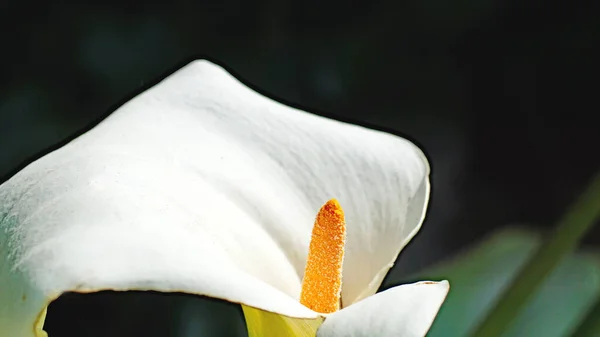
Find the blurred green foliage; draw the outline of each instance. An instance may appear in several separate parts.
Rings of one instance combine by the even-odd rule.
[[[600,336],[600,298],[598,298],[593,308],[588,313],[585,320],[583,320],[573,335],[575,337],[593,337]]]
[[[452,337],[468,336],[486,315],[496,301],[501,300],[500,296],[526,262],[540,245],[542,241],[539,233],[523,229],[508,229],[495,234],[474,248],[453,259],[418,274],[414,279],[450,279],[451,289],[447,299],[433,325],[428,337]],[[566,257],[544,282],[518,317],[502,336],[507,337],[537,336],[552,337],[565,337],[571,334],[600,295],[600,254],[593,252],[577,252]]]

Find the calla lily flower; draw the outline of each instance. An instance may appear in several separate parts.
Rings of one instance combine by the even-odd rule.
[[[197,294],[242,304],[250,335],[383,336],[425,336],[449,290],[448,282],[422,282],[397,286],[375,294],[399,253],[421,227],[429,197],[429,167],[426,157],[412,142],[396,136],[316,116],[282,104],[249,89],[222,68],[207,61],[194,61],[117,109],[97,126],[60,148],[31,163],[0,186],[0,334],[4,337],[46,336],[42,329],[47,305],[65,292],[82,292],[144,290]],[[300,302],[309,251],[327,260],[329,252],[312,243],[318,227],[315,218],[323,203],[335,208],[324,216],[344,231],[339,238],[339,281],[335,281],[333,312],[320,312]],[[306,283],[320,284],[318,269]]]

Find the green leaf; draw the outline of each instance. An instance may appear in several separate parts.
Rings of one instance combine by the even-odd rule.
[[[589,229],[591,229],[600,216],[600,172],[591,181],[587,188],[563,216],[553,232],[536,251],[534,255],[529,259],[503,294],[501,299],[487,312],[486,317],[474,332],[473,336],[488,337],[502,336],[513,320],[527,304],[546,279],[563,260],[565,256],[574,251],[580,240]]]
[[[468,252],[450,261],[419,274],[415,279],[449,279],[451,288],[448,296],[428,335],[430,337],[441,337],[466,336],[477,326],[521,268],[534,253],[541,243],[541,235],[531,231],[510,229],[495,235]],[[542,284],[540,288],[502,337],[533,336],[556,337],[565,336],[577,326],[582,316],[600,295],[600,254],[578,253],[568,255]]]
[[[600,297],[596,302],[593,308],[589,312],[586,317],[572,335],[574,337],[595,337],[600,336]]]

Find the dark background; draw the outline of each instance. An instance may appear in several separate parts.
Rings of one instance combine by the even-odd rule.
[[[257,3],[239,0],[209,1],[173,1],[169,5],[131,0],[76,3],[0,1],[0,181],[4,181],[27,162],[93,125],[124,101],[194,58],[208,57],[272,96],[314,112],[394,130],[423,146],[432,164],[433,197],[425,226],[403,253],[390,277],[400,278],[448,257],[500,227],[516,223],[545,228],[551,227],[600,166],[597,98],[600,24],[598,3],[482,0],[441,1],[437,0],[369,1],[360,2],[275,0]],[[183,295],[173,296],[144,293],[65,296],[51,306],[46,325],[52,336],[159,336],[177,333],[181,336],[211,334],[204,326],[216,326],[215,331],[242,331],[235,306]],[[595,231],[586,239],[588,244],[600,244],[600,231]],[[206,306],[213,317],[203,325],[200,313]]]

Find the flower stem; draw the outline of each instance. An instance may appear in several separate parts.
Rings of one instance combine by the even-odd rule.
[[[487,314],[485,318],[472,335],[476,337],[490,337],[501,336],[509,327],[511,322],[519,313],[546,278],[560,262],[563,257],[574,250],[580,240],[588,230],[592,228],[594,224],[600,216],[600,172],[593,179],[588,187],[566,213],[556,227],[554,231],[520,271],[511,284],[499,298],[501,299]]]

